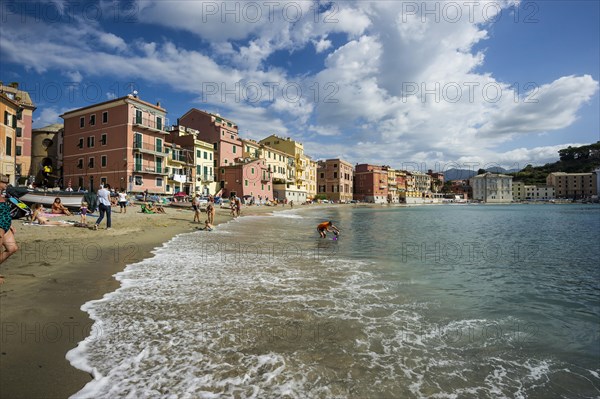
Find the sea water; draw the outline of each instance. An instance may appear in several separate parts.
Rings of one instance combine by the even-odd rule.
[[[73,365],[95,376],[74,398],[154,397],[181,398],[245,397],[268,398],[400,398],[423,397],[448,398],[584,398],[600,396],[600,207],[596,205],[547,205],[464,205],[401,207],[341,206],[287,211],[268,216],[239,218],[213,230],[180,235],[156,251],[154,257],[128,267],[116,276],[123,287],[101,299],[83,305],[96,322],[90,336],[67,355]],[[338,240],[319,238],[315,225],[329,219],[343,231]]]

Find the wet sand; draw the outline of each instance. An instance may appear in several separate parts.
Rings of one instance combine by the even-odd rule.
[[[0,266],[0,274],[5,276],[6,282],[0,286],[0,398],[65,398],[77,392],[90,380],[91,376],[72,367],[64,355],[90,334],[93,323],[80,308],[85,303],[117,289],[120,284],[112,277],[127,265],[151,256],[151,251],[178,234],[192,231],[204,226],[192,222],[194,213],[189,209],[167,208],[167,214],[141,214],[138,206],[131,206],[126,214],[119,214],[117,208],[113,208],[112,230],[105,230],[105,220],[97,231],[86,228],[24,225],[23,220],[13,221],[20,250]],[[242,216],[264,214],[290,207],[243,207]],[[229,210],[217,208],[215,225],[231,220]],[[50,218],[56,220],[79,221],[79,216]],[[96,220],[88,216],[88,224]],[[203,212],[201,221],[207,216]]]

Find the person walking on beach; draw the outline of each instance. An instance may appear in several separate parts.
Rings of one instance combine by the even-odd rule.
[[[235,212],[237,217],[239,217],[241,214],[241,208],[242,206],[240,198],[236,196],[235,199],[234,204],[235,202]]]
[[[14,236],[15,231],[12,225],[12,219],[10,211],[10,205],[4,193],[9,182],[8,176],[4,175],[0,175],[0,247],[4,247],[4,251],[0,255],[0,264],[2,263],[19,249]],[[4,276],[0,275],[0,284],[4,284]]]
[[[80,223],[85,224],[87,224],[87,220],[86,219],[88,210],[88,206],[87,202],[83,201],[80,208],[80,214],[81,218]]]
[[[214,224],[214,218],[216,210],[215,209],[214,203],[214,199],[211,195],[208,200],[207,209],[206,208],[207,216],[207,218],[210,225]]]
[[[317,226],[317,229],[321,237],[322,238],[326,238],[326,232],[331,231],[333,231],[335,235],[338,235],[340,231],[337,227],[333,225],[332,221],[329,221],[321,223]]]
[[[99,204],[99,216],[94,226],[94,230],[98,230],[98,227],[104,218],[106,213],[107,225],[106,230],[111,229],[111,212],[110,189],[110,185],[106,184],[106,186],[101,186],[97,193]]]

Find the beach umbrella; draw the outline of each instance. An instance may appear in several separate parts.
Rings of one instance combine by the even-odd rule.
[[[188,196],[183,192],[179,192],[174,195],[176,197],[183,197]]]

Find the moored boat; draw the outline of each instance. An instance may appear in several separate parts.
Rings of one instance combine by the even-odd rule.
[[[45,206],[51,206],[56,198],[60,198],[63,205],[72,208],[79,208],[83,200],[85,193],[83,192],[61,191],[44,191],[28,190],[26,191],[15,189],[17,195],[19,200],[25,203],[30,204],[40,203]]]

